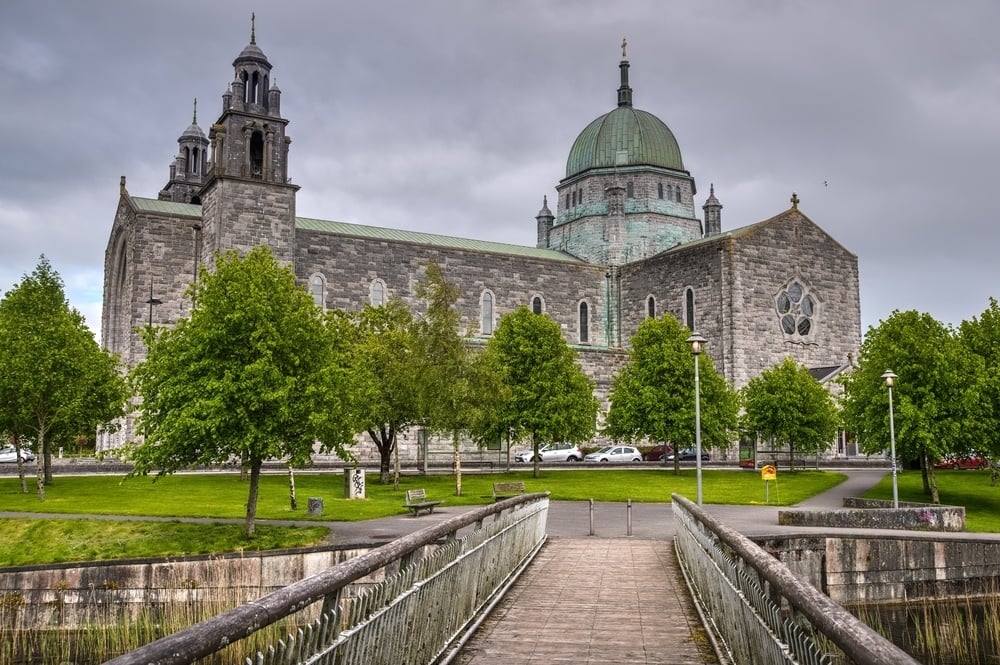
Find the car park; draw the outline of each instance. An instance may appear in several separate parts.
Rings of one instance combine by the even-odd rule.
[[[594,453],[591,453],[585,456],[584,460],[588,462],[642,462],[642,456],[637,448],[630,446],[608,446]]]
[[[988,468],[989,462],[986,458],[979,456],[951,456],[943,459],[934,464],[934,468],[939,469],[951,469],[955,470],[972,469],[983,469]]]
[[[696,452],[694,448],[686,448],[679,451],[678,455],[680,461],[696,461]],[[710,455],[703,450],[701,453],[701,457],[702,461],[710,461]],[[672,454],[667,457],[668,461],[673,461],[676,455]]]
[[[661,445],[663,444],[655,446],[645,453],[643,455],[643,460],[653,462],[658,461],[662,461],[665,454],[668,455],[673,451],[671,444]]]
[[[538,456],[540,462],[567,461],[581,461],[584,457],[583,453],[578,446],[568,443],[551,443],[540,446]],[[534,452],[531,448],[517,452],[514,456],[515,462],[522,463],[533,462]]]
[[[0,448],[0,463],[16,463],[17,459],[17,453],[13,445],[7,445]],[[30,462],[35,460],[35,455],[29,450],[23,447],[20,449],[21,459],[25,462]]]

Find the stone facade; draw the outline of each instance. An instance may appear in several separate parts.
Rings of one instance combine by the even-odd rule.
[[[137,331],[147,325],[172,325],[192,309],[188,287],[215,252],[268,244],[280,260],[292,263],[296,275],[320,306],[354,311],[392,298],[420,307],[414,292],[428,262],[437,261],[460,291],[461,333],[479,344],[488,340],[503,315],[523,305],[552,317],[577,351],[582,367],[595,380],[597,396],[606,410],[611,378],[626,362],[629,339],[646,316],[671,314],[709,340],[707,349],[718,369],[736,389],[788,355],[812,369],[841,367],[861,343],[857,259],[800,211],[794,195],[791,207],[766,222],[722,232],[721,209],[713,188],[705,205],[706,226],[697,218],[695,181],[682,164],[679,147],[670,130],[655,116],[633,108],[627,59],[619,64],[622,75],[618,108],[590,123],[571,148],[566,175],[557,185],[556,215],[544,204],[536,217],[538,246],[529,247],[296,217],[296,187],[290,183],[288,121],[280,116],[280,91],[270,85],[270,63],[252,39],[234,62],[234,80],[227,86],[219,116],[206,139],[195,121],[178,139],[180,154],[171,162],[168,183],[156,199],[131,196],[122,178],[120,201],[106,251],[102,343],[132,366],[146,354]],[[99,442],[100,449],[116,448],[133,435],[130,419],[122,431]],[[403,459],[414,459],[420,450],[414,432],[399,441]]]

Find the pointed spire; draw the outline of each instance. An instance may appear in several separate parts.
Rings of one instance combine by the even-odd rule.
[[[543,195],[543,204],[541,209],[536,217],[536,219],[543,217],[553,217],[552,213],[548,207],[547,202],[547,195]]]
[[[251,28],[250,45],[256,45],[255,36],[255,14],[256,13],[252,12],[251,17]]]
[[[194,98],[193,115],[192,125],[197,125],[197,98]]]
[[[622,59],[620,63],[621,80],[621,84],[618,90],[618,106],[621,107],[625,106],[632,107],[632,90],[629,85],[628,78],[629,63],[626,57],[627,40],[623,38],[622,45]]]

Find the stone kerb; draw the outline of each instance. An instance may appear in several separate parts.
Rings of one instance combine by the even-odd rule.
[[[948,532],[965,532],[965,507],[902,502],[894,509],[891,501],[848,497],[844,499],[844,509],[832,510],[783,510],[778,513],[779,525],[842,528],[885,529]]]

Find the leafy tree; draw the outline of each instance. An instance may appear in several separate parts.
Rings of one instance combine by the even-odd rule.
[[[40,499],[44,499],[46,483],[51,482],[51,448],[54,441],[73,441],[78,435],[95,431],[99,426],[109,431],[115,427],[114,420],[123,415],[127,396],[126,384],[119,370],[117,358],[101,349],[78,311],[70,307],[64,293],[63,282],[48,260],[42,255],[35,270],[5,295],[0,304],[0,410],[0,429],[11,435],[19,447],[22,435],[34,439],[37,453],[37,490]],[[22,474],[22,489],[26,488]]]
[[[648,318],[642,322],[630,342],[629,363],[613,378],[610,395],[611,405],[603,431],[616,440],[636,441],[642,439],[673,444],[676,449],[695,445],[694,363],[688,338],[691,332],[668,313],[659,318]],[[715,371],[710,355],[698,354],[702,438],[710,446],[728,444],[736,424],[736,398],[724,378]],[[674,472],[680,474],[679,456],[675,455]]]
[[[391,465],[392,456],[397,444],[397,435],[421,420],[421,400],[424,363],[412,312],[402,301],[391,300],[380,307],[367,306],[354,318],[357,329],[352,352],[359,388],[358,405],[361,427],[375,444],[380,454],[380,484],[392,483]]]
[[[416,322],[417,340],[421,351],[419,362],[423,364],[421,380],[421,410],[424,421],[431,432],[446,432],[451,435],[453,447],[453,466],[457,496],[462,494],[462,479],[460,433],[470,428],[476,402],[473,392],[476,384],[471,354],[458,333],[460,315],[455,307],[460,291],[445,279],[443,271],[436,262],[430,262],[426,269],[426,279],[418,284],[416,292],[427,304],[426,315]]]
[[[578,364],[573,350],[568,346],[557,324],[544,314],[535,314],[523,306],[503,316],[494,335],[487,343],[485,365],[500,371],[507,395],[492,428],[498,432],[510,432],[512,439],[519,440],[529,436],[535,453],[534,476],[538,477],[538,451],[540,443],[560,441],[583,442],[593,437],[599,404],[593,393],[594,385]]]
[[[245,528],[246,537],[253,537],[261,467],[266,459],[288,458],[293,463],[307,459],[317,441],[323,450],[333,450],[344,457],[355,427],[343,404],[351,404],[349,374],[337,325],[330,325],[303,288],[297,284],[291,267],[279,265],[267,247],[256,247],[242,258],[234,251],[216,257],[216,270],[204,276],[197,288],[197,304],[188,319],[181,319],[173,329],[146,330],[143,337],[149,348],[147,359],[135,368],[132,378],[142,402],[136,429],[145,439],[128,447],[124,453],[135,465],[132,476],[156,471],[159,477],[193,465],[221,463],[234,459],[243,460],[250,472]]]
[[[978,317],[974,317],[969,321],[963,321],[959,327],[959,338],[964,348],[981,359],[983,363],[983,371],[980,376],[978,409],[975,416],[966,419],[966,427],[973,428],[976,432],[975,451],[989,457],[991,468],[991,483],[996,486],[1000,472],[1000,438],[996,434],[1000,429],[1000,308],[995,298],[990,298],[988,308]]]
[[[804,452],[815,451],[832,441],[837,432],[839,417],[833,397],[809,372],[807,368],[797,364],[792,358],[786,358],[783,362],[752,379],[740,392],[740,398],[743,409],[741,424],[744,431],[755,433],[759,437],[788,447],[790,451],[790,468],[794,469],[794,456],[796,451]]]
[[[924,491],[935,504],[940,501],[933,468],[934,461],[951,452],[967,450],[979,443],[972,417],[980,408],[979,378],[982,373],[982,359],[965,351],[954,332],[928,314],[911,311],[894,311],[889,318],[868,330],[859,353],[858,366],[844,377],[843,415],[846,425],[856,433],[865,452],[871,454],[890,450],[889,408],[887,390],[882,374],[889,369],[898,376],[893,385],[894,418],[897,458],[920,460]]]

